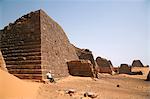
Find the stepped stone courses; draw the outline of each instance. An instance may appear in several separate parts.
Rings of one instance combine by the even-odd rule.
[[[144,66],[140,60],[134,60],[132,64],[132,67],[144,67]]]
[[[50,70],[51,70],[55,77],[69,76],[68,75],[70,74],[68,72],[67,61],[76,60],[78,60],[75,50],[70,43],[62,28],[53,20],[43,11],[41,10],[37,10],[39,11],[32,12],[28,14],[23,16],[15,21],[15,22],[10,24],[0,31],[0,46],[8,71],[16,76],[20,78],[27,79],[37,79],[41,80],[46,78],[46,73]]]

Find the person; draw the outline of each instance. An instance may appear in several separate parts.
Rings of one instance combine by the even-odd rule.
[[[46,74],[47,78],[47,80],[48,78],[51,83],[54,82],[55,82],[53,77],[52,76],[51,71],[50,71]]]

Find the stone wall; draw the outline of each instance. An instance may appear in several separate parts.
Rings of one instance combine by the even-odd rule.
[[[79,60],[75,61],[72,61],[68,62],[68,65],[69,73],[74,76],[81,76],[90,77],[94,77],[94,75],[93,66],[89,60]]]

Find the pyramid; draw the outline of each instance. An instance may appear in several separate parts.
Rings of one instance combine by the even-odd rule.
[[[56,77],[62,77],[67,76],[69,75],[68,71],[67,62],[73,60],[78,60],[75,50],[71,44],[70,43],[65,33],[61,27],[42,10],[37,10],[39,11],[32,12],[23,16],[15,21],[14,23],[11,23],[2,30],[0,32],[0,47],[2,51],[3,56],[6,62],[6,66],[9,72],[18,77],[24,79],[37,79],[41,80],[46,78],[46,72],[51,71],[55,78]]]
[[[150,81],[150,70],[147,76],[147,79],[145,80]]]
[[[140,60],[133,60],[132,67],[144,67],[144,66]]]
[[[104,59],[106,58],[97,57],[96,60],[98,67],[99,70],[97,70],[101,73],[106,73],[113,74],[114,70],[113,72],[113,66],[110,60]]]
[[[121,64],[119,68],[119,73],[122,74],[130,74],[131,72],[131,68],[127,65],[129,64]]]

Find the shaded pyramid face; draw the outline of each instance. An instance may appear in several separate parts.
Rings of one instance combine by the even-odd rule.
[[[66,62],[72,60],[77,60],[78,58],[76,54],[74,49],[70,43],[65,33],[61,27],[53,20],[43,11],[41,10],[37,10],[39,11],[32,12],[28,14],[23,16],[15,21],[14,23],[10,24],[0,31],[0,40],[1,38],[0,46],[3,55],[6,62],[6,65],[9,72],[20,78],[27,79],[42,79],[46,78],[46,73],[51,70],[55,77],[60,77],[69,75],[68,74],[68,70]]]
[[[150,70],[147,76],[147,79],[145,80],[150,81]]]

